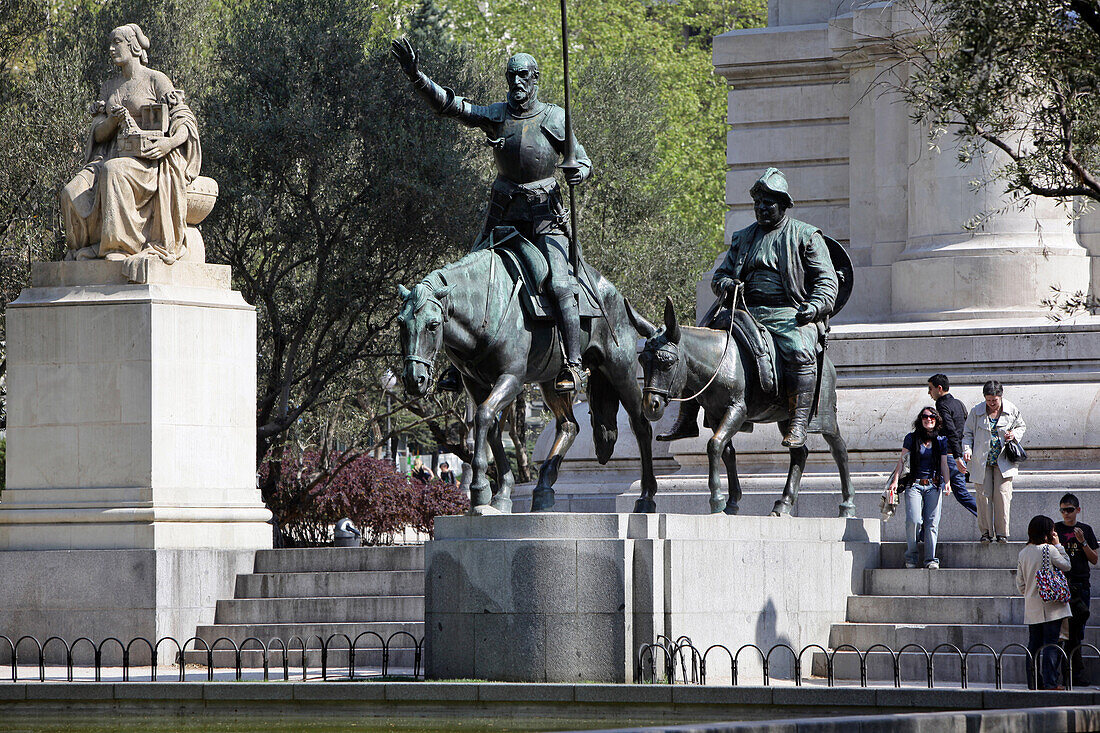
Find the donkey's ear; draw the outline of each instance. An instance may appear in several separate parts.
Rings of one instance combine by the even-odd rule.
[[[676,318],[675,307],[670,296],[666,296],[666,300],[664,312],[664,319],[666,332],[666,336],[671,343],[678,344],[681,338],[681,330]]]
[[[449,293],[453,290],[454,286],[453,284],[449,285],[446,285],[439,288],[433,290],[433,295],[441,301],[445,300]]]
[[[630,322],[634,328],[642,337],[647,339],[652,338],[656,331],[656,327],[635,311],[635,310],[628,300],[624,298],[624,303],[627,313]]]
[[[398,293],[399,297],[403,300],[407,300],[411,292],[411,291],[401,284],[398,284]]]

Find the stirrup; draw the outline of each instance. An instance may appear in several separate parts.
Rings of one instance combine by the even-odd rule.
[[[695,437],[699,436],[698,421],[699,408],[693,404],[681,403],[680,409],[675,422],[668,432],[655,436],[656,441],[667,442],[682,439]]]
[[[442,374],[436,384],[436,391],[457,393],[463,391],[464,388],[457,368],[452,365]]]
[[[565,394],[575,392],[579,390],[588,374],[587,370],[580,366],[566,363],[556,377],[554,386],[555,390],[558,394]]]

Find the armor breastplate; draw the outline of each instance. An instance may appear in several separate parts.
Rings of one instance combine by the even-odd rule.
[[[546,105],[542,111],[527,118],[515,118],[509,115],[500,125],[500,136],[504,141],[503,146],[494,150],[498,173],[514,183],[529,183],[553,177],[560,155],[540,125],[544,121]]]

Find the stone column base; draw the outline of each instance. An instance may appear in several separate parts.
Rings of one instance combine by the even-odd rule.
[[[637,649],[662,635],[672,640],[686,634],[701,651],[720,642],[735,651],[744,642],[767,648],[782,642],[798,648],[813,643],[827,645],[831,624],[845,620],[847,596],[862,590],[863,568],[878,567],[879,521],[865,520],[670,515],[544,513],[485,517],[437,517],[434,540],[426,546],[425,607],[426,675],[434,679],[467,678],[523,682],[634,682]],[[729,680],[729,665],[716,660],[708,669],[707,682]],[[772,674],[790,674],[777,659]]]

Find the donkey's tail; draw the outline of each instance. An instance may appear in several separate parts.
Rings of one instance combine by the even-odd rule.
[[[595,368],[591,370],[588,382],[588,400],[594,439],[595,454],[600,464],[606,464],[612,456],[617,438],[617,420],[619,400],[613,385],[602,372]]]

